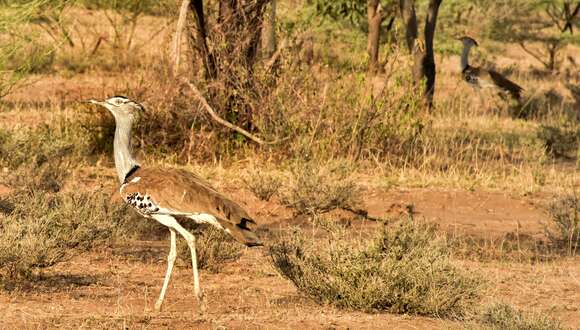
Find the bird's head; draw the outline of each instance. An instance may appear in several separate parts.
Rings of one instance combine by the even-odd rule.
[[[456,39],[462,42],[464,46],[472,47],[473,46],[478,46],[478,45],[477,41],[472,38],[467,36],[464,36]]]
[[[92,99],[87,101],[88,103],[100,105],[108,110],[113,114],[116,119],[135,119],[140,113],[144,111],[144,108],[141,104],[123,96],[114,96],[102,101]]]

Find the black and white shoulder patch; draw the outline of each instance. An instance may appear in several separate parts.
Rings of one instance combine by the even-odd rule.
[[[148,194],[142,194],[135,192],[125,196],[125,202],[130,205],[134,207],[138,212],[146,215],[157,212],[159,211],[159,207]]]

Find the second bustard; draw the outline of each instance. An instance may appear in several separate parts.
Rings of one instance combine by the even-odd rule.
[[[139,112],[143,111],[143,106],[123,96],[116,96],[103,101],[90,100],[89,102],[103,107],[110,111],[115,118],[116,126],[114,140],[114,159],[120,185],[120,194],[124,201],[144,217],[154,219],[169,228],[171,241],[167,269],[160,295],[155,306],[156,311],[161,308],[177,254],[176,247],[176,234],[178,233],[185,238],[191,252],[195,296],[201,301],[202,293],[200,289],[194,236],[178,223],[177,219],[210,224],[228,233],[238,241],[248,246],[262,245],[261,241],[247,225],[256,223],[243,208],[214,189],[205,181],[193,173],[175,169],[160,169],[143,167],[134,159],[131,146],[131,133],[132,125]]]
[[[492,88],[507,92],[515,99],[519,101],[521,97],[522,88],[499,73],[493,70],[476,67],[469,65],[468,59],[471,48],[479,44],[472,38],[465,36],[457,39],[463,43],[463,49],[461,57],[461,67],[463,79],[468,83],[477,88]]]

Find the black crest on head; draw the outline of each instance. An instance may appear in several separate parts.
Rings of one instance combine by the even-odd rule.
[[[110,98],[121,98],[127,100],[128,100],[130,99],[125,96],[121,95],[116,95]]]

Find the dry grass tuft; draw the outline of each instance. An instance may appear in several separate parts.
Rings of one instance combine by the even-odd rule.
[[[559,322],[541,313],[525,313],[507,304],[501,303],[490,306],[486,309],[481,317],[481,322],[492,329],[511,330],[558,330],[563,328]]]
[[[335,228],[326,242],[315,245],[299,232],[293,233],[270,247],[273,265],[284,276],[294,283],[298,290],[322,304],[329,304],[343,308],[367,311],[383,311],[443,317],[461,317],[467,314],[478,300],[481,281],[472,275],[461,271],[451,262],[449,249],[435,236],[434,227],[409,221],[399,222],[394,228],[385,227],[369,239],[354,241],[352,233],[340,228]]]
[[[36,269],[47,267],[62,261],[68,257],[83,251],[105,244],[110,244],[117,234],[117,228],[126,212],[124,207],[110,203],[110,197],[102,192],[80,192],[53,194],[38,190],[25,189],[16,192],[3,201],[0,217],[0,280],[14,284],[21,280],[30,279]]]
[[[244,180],[246,187],[256,196],[261,200],[268,201],[278,193],[282,185],[282,180],[280,176],[275,173],[265,171],[261,169],[251,169],[248,173]]]
[[[281,192],[281,202],[285,205],[294,209],[296,214],[318,214],[338,209],[357,209],[356,205],[359,203],[358,186],[350,175],[353,169],[347,163],[341,162],[337,162],[326,165],[321,165],[311,161],[303,163],[296,163],[291,170],[291,179],[289,185]]]
[[[580,246],[580,199],[575,195],[569,195],[555,201],[550,205],[549,212],[551,216],[552,224],[557,230],[557,233],[547,227],[546,230],[546,235],[555,246],[562,249],[570,256],[574,256]]]
[[[211,226],[200,226],[190,231],[196,236],[196,248],[198,268],[210,271],[210,272],[219,273],[221,266],[225,263],[231,262],[239,259],[242,253],[243,246],[237,242],[229,235],[223,231]],[[179,240],[178,249],[179,258],[189,267],[191,267],[191,254],[189,249],[184,240]]]

